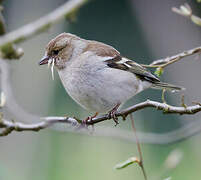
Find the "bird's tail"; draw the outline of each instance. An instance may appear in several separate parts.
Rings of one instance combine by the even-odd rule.
[[[178,86],[167,83],[162,82],[158,81],[159,82],[155,82],[152,84],[152,88],[159,89],[166,89],[172,91],[178,91],[185,90],[185,88]]]

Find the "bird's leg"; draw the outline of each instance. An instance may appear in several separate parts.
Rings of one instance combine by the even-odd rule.
[[[115,123],[115,127],[118,123],[119,125],[118,118],[116,115],[116,113],[120,105],[120,103],[119,103],[116,105],[115,106],[112,110],[110,110],[108,114],[108,118],[111,119],[111,117],[114,121]]]
[[[93,118],[95,118],[98,114],[98,112],[96,112],[93,116],[89,116],[85,119],[81,121],[80,125],[76,128],[76,130],[80,130],[80,129],[84,128],[88,129],[88,127],[90,124],[89,124],[91,120],[92,122]],[[90,125],[92,125],[93,128],[93,124]]]
[[[90,123],[93,119],[94,118],[98,115],[98,112],[96,112],[93,116],[89,116],[84,120],[82,122],[82,126],[83,124],[85,128],[86,127],[89,131],[88,126],[91,125],[86,123]],[[93,122],[92,124],[91,122],[92,130],[91,129],[90,134],[93,134],[94,130],[95,132],[94,126]]]
[[[83,124],[87,125],[87,123],[91,122],[93,118],[95,118],[98,114],[98,112],[96,112],[93,116],[89,116],[84,120],[82,121],[82,125]]]

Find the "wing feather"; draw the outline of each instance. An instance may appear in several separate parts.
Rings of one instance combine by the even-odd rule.
[[[160,82],[160,80],[152,74],[147,69],[136,63],[135,62],[128,59],[120,56],[121,55],[118,55],[111,59],[109,59],[105,61],[110,68],[114,68],[130,72],[138,76],[141,80],[145,80],[153,83],[156,82]]]

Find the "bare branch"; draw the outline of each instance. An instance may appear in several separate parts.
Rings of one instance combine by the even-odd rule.
[[[134,119],[132,113],[130,114],[130,118],[132,126],[132,127],[135,137],[138,151],[140,159],[139,159],[138,163],[141,168],[141,169],[143,173],[144,179],[147,180],[147,176],[144,165],[143,157],[141,148],[139,140],[137,135],[136,130]]]
[[[45,120],[38,123],[31,124],[27,124],[18,122],[10,121],[7,120],[2,118],[0,121],[0,128],[1,128],[5,129],[0,133],[0,136],[5,136],[9,134],[13,131],[38,131],[42,129],[44,129],[56,123],[67,123],[72,125],[75,126],[78,124],[76,120],[72,118],[64,117],[46,117]]]
[[[201,51],[201,46],[199,47],[197,47],[190,50],[185,51],[176,55],[175,55],[161,59],[153,61],[150,65],[142,65],[145,67],[153,67],[157,68],[159,67],[163,68],[182,59],[182,58],[196,54],[199,54]]]
[[[82,123],[82,121],[71,117],[43,117],[44,121],[38,123],[32,124],[27,124],[11,122],[3,119],[0,122],[0,127],[9,130],[1,134],[2,136],[10,133],[13,131],[38,131],[42,129],[44,129],[56,123],[65,123],[70,124],[74,126],[77,126]],[[200,111],[201,111],[201,105],[196,105],[184,107],[181,107],[171,106],[167,104],[154,101],[147,100],[147,101],[134,105],[126,109],[119,112],[117,112],[116,116],[119,117],[125,118],[127,115],[142,109],[150,107],[154,108],[158,110],[162,110],[165,114],[166,113],[185,114],[194,114]],[[87,126],[88,125],[93,125],[99,123],[103,121],[110,120],[109,116],[107,114],[102,116],[94,118],[85,122]]]
[[[0,57],[4,59],[18,59],[24,54],[22,48],[17,48],[14,44],[22,42],[45,31],[58,22],[63,19],[69,17],[73,13],[77,11],[83,4],[87,2],[87,0],[70,0],[52,12],[39,19],[16,30],[9,33],[5,34],[5,25],[3,17],[0,11],[0,35],[6,34],[4,36],[0,37]]]
[[[19,43],[24,41],[36,35],[45,31],[49,28],[54,24],[58,22],[66,17],[76,10],[76,9],[80,7],[85,3],[88,1],[86,0],[70,0],[49,14],[35,21],[7,34],[0,38],[0,47],[4,46],[10,43]]]

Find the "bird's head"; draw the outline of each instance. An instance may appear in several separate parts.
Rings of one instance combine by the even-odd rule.
[[[83,49],[85,48],[87,43],[82,39],[75,35],[68,33],[64,33],[60,34],[53,39],[47,44],[45,54],[41,60],[40,59],[39,65],[49,64],[48,65],[49,68],[51,65],[52,76],[54,80],[53,68],[55,66],[57,70],[61,70],[65,68],[67,66],[67,62],[69,62],[75,57],[82,53]]]
[[[44,56],[39,63],[39,65],[43,65],[46,64],[54,66],[54,65],[58,68],[56,69],[61,69],[65,68],[66,62],[69,61],[73,54],[74,46],[74,42],[72,41],[79,41],[80,38],[72,34],[68,33],[63,33],[57,36],[48,43],[46,47],[46,51]]]

